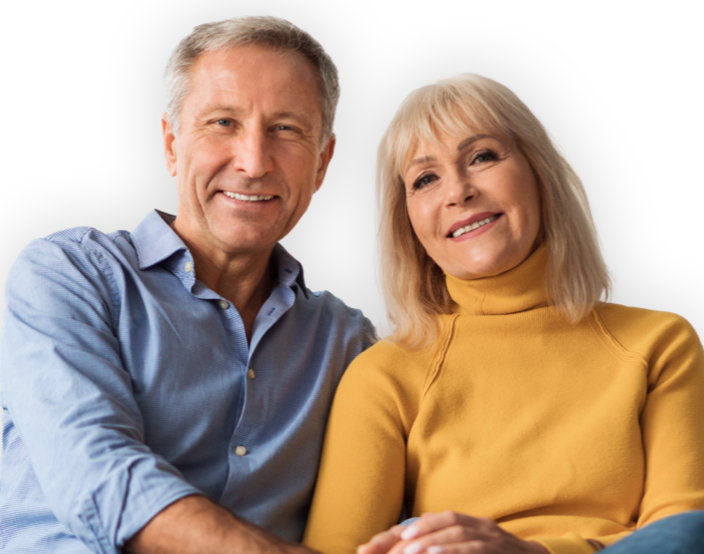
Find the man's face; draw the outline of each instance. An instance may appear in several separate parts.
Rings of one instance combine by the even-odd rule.
[[[322,120],[316,76],[310,62],[298,53],[279,53],[262,47],[240,47],[234,49],[203,53],[191,70],[191,89],[182,106],[179,137],[175,137],[168,122],[163,121],[165,150],[168,170],[177,178],[179,205],[175,228],[182,238],[206,251],[222,253],[226,255],[268,253],[275,243],[288,233],[307,209],[313,194],[321,185],[334,148],[334,138],[321,145]]]

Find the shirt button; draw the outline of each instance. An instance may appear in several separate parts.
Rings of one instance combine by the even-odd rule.
[[[247,449],[243,446],[242,447],[241,445],[236,447],[235,452],[238,456],[243,456],[247,453]]]
[[[256,375],[255,374],[254,370],[250,368],[250,370],[249,368],[247,374],[249,378],[250,379],[254,379]]]
[[[186,272],[190,272],[193,270],[193,266],[192,262],[188,261],[187,261],[184,266],[184,268]]]
[[[224,310],[229,308],[230,305],[229,302],[223,299],[224,300],[220,300],[219,303],[220,307]]]

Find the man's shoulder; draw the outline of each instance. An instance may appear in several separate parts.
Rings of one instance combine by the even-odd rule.
[[[331,335],[337,335],[341,332],[364,336],[364,349],[377,341],[375,327],[363,314],[361,310],[349,306],[341,299],[329,291],[325,290],[315,292],[307,287],[302,264],[285,249],[280,243],[274,249],[279,275],[279,285],[289,286],[295,295],[295,309],[290,312],[297,323],[309,325],[308,329],[316,335],[319,341]]]
[[[41,248],[41,244],[48,243],[53,244],[64,249],[84,249],[105,250],[109,251],[113,249],[116,242],[121,240],[125,240],[129,241],[129,232],[122,230],[109,233],[105,233],[95,228],[87,226],[80,226],[55,232],[41,239],[37,239],[31,242],[27,248]]]
[[[120,251],[124,249],[124,244],[130,244],[129,232],[125,231],[117,231],[110,233],[104,233],[92,227],[81,226],[58,231],[41,238],[33,240],[23,249],[18,258],[17,263],[21,263],[31,260],[44,259],[48,260],[57,255],[61,255],[70,258],[88,258],[104,255],[112,257],[119,256]]]
[[[306,288],[304,297],[310,304],[318,309],[328,310],[346,317],[364,317],[361,310],[348,306],[344,301],[327,290],[317,291],[312,291]]]
[[[377,338],[375,328],[371,322],[360,309],[350,307],[343,300],[326,290],[314,292],[305,288],[305,294],[297,295],[297,304],[307,312],[306,317],[314,316],[319,321],[315,328],[324,333],[336,332],[341,329],[363,334],[365,342],[365,348],[376,342]]]
[[[100,289],[109,290],[112,275],[117,272],[119,267],[129,265],[129,234],[123,230],[107,234],[91,227],[77,227],[59,231],[42,238],[33,240],[22,250],[12,266],[7,281],[7,300],[16,294],[23,298],[28,294],[36,294],[38,290],[51,289],[52,285],[73,283],[76,285],[89,282]]]

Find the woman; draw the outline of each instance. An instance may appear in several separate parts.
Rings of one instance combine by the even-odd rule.
[[[331,414],[325,448],[305,542],[325,553],[344,554],[382,533],[361,550],[366,553],[513,552],[591,553],[628,536],[645,524],[682,512],[704,508],[704,353],[694,330],[679,316],[599,302],[609,291],[609,281],[581,183],[527,107],[503,85],[475,75],[463,75],[414,91],[400,108],[381,143],[379,154],[382,253],[386,299],[394,334],[358,357],[343,377]],[[678,525],[704,528],[702,513],[663,520],[662,537]],[[404,514],[416,516],[429,513],[402,532],[400,526],[382,534]]]

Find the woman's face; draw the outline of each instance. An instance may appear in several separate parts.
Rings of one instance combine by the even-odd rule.
[[[408,213],[414,230],[429,256],[447,273],[460,279],[473,279],[497,275],[516,267],[536,248],[540,225],[540,201],[536,180],[527,160],[512,140],[503,136],[477,133],[464,136],[439,135],[437,143],[421,141],[402,174],[405,187]]]

